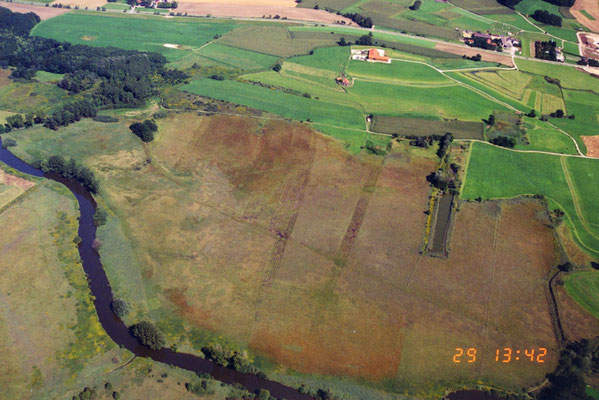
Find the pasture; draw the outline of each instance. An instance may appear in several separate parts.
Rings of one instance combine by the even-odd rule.
[[[147,150],[153,162],[146,164],[141,142],[129,133],[125,144],[115,129],[98,128],[95,135],[74,135],[99,123],[79,127],[80,122],[60,130],[42,147],[23,130],[16,153],[30,160],[36,153],[77,155],[82,147],[93,149],[84,160],[100,176],[104,191],[98,201],[110,211],[109,223],[100,230],[103,259],[117,295],[132,304],[132,316],[150,315],[180,349],[194,351],[190,343],[218,342],[246,350],[270,373],[275,364],[282,379],[310,380],[314,385],[328,386],[326,375],[343,377],[348,385],[339,385],[340,394],[352,398],[344,390],[366,380],[375,388],[437,397],[447,381],[480,382],[515,389],[535,384],[556,364],[556,349],[541,279],[554,262],[552,233],[538,217],[542,208],[537,202],[469,203],[457,214],[449,261],[420,256],[429,190],[424,177],[438,166],[434,148],[423,150],[397,144],[385,160],[364,153],[352,157],[336,142],[301,124],[255,118],[222,116],[200,117],[190,112],[159,119],[159,133]],[[496,346],[539,346],[548,347],[550,356],[545,365],[513,365],[508,373],[493,357]],[[475,368],[467,364],[456,366],[451,362],[455,347],[470,346],[479,348],[480,364]],[[372,390],[365,397],[376,399],[385,397]],[[105,143],[104,147],[91,146],[94,141]]]
[[[476,14],[482,15],[507,14],[513,14],[514,11],[497,3],[496,1],[492,0],[450,0],[450,4],[451,3],[458,7],[463,8]]]
[[[474,143],[462,195],[463,199],[474,199],[478,197],[485,199],[511,198],[523,195],[543,195],[549,200],[549,207],[562,209],[566,215],[565,222],[572,231],[572,236],[585,252],[592,256],[599,256],[599,231],[597,223],[599,219],[598,209],[596,205],[598,181],[599,177],[595,171],[599,161],[591,159],[573,158],[531,153],[519,153],[481,143]],[[495,172],[502,171],[501,175]]]
[[[597,295],[599,292],[599,272],[595,271],[590,271],[588,272],[581,272],[568,275],[565,280],[565,287],[569,295],[573,297],[580,305],[597,318],[599,318],[599,296]]]
[[[187,18],[172,19],[168,20],[160,17],[152,16],[132,16],[113,13],[105,14],[74,12],[38,24],[32,31],[32,35],[45,37],[77,44],[83,44],[91,46],[112,46],[130,50],[149,51],[162,54],[171,62],[179,60],[187,56],[193,57],[194,50],[212,40],[215,35],[222,35],[240,26],[234,22],[210,21]],[[172,44],[179,45],[183,49],[166,47],[163,44]]]

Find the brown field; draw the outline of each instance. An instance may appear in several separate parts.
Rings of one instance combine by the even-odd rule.
[[[253,5],[262,6],[288,7],[292,8],[297,5],[294,0],[231,0],[186,0],[186,2],[191,3],[228,4],[230,5],[232,2],[236,7],[243,6]]]
[[[7,69],[0,69],[0,87],[8,86],[8,85],[13,82],[9,79],[10,73],[11,75],[11,70]]]
[[[0,169],[0,211],[2,211],[5,207],[16,199],[23,194],[27,190],[35,185],[35,183],[14,176],[6,173],[4,170]]]
[[[259,1],[248,0],[242,4],[231,4],[227,2],[217,2],[203,3],[192,1],[180,1],[177,12],[187,13],[191,15],[209,15],[220,17],[260,18],[278,15],[282,18],[285,17],[290,20],[297,20],[312,21],[326,23],[334,23],[341,20],[345,21],[347,25],[355,25],[350,19],[322,10],[307,9],[294,7],[295,1],[292,6],[279,5],[280,1],[276,0],[271,1],[265,0],[265,5]]]
[[[107,3],[105,2],[107,1],[99,0],[56,0],[51,3],[53,3],[66,5],[70,5],[73,7],[78,5],[81,9],[85,9],[86,6],[90,9],[94,9],[94,11],[97,7],[102,6]]]
[[[66,13],[71,10],[64,8],[56,8],[16,3],[12,2],[6,2],[2,1],[4,2],[0,2],[0,7],[7,8],[14,12],[23,13],[33,12],[39,16],[41,20],[46,20]]]
[[[581,136],[582,139],[584,143],[587,148],[587,156],[590,157],[599,158],[599,135],[594,135],[596,136]]]
[[[510,56],[484,51],[484,50],[446,43],[436,43],[435,49],[449,53],[460,55],[473,56],[481,54],[483,61],[494,62],[503,64],[509,66],[514,66],[514,65]]]
[[[574,15],[577,21],[591,30],[595,32],[599,32],[599,2],[596,0],[576,0],[575,4],[570,8],[570,12]],[[594,21],[587,18],[579,11],[584,10],[596,19]]]
[[[405,147],[396,149],[384,159],[368,155],[350,156],[340,144],[297,123],[225,116],[199,117],[192,114],[178,114],[159,121],[159,134],[148,150],[153,162],[143,167],[107,170],[105,159],[101,168],[108,207],[118,215],[139,263],[141,286],[122,287],[118,295],[126,299],[135,298],[140,289],[156,293],[156,303],[166,310],[175,310],[191,326],[210,330],[298,372],[356,377],[373,381],[392,379],[399,388],[431,390],[445,381],[482,381],[513,388],[535,384],[555,365],[557,349],[545,294],[544,278],[555,259],[552,234],[541,217],[544,208],[532,201],[465,203],[457,213],[448,261],[419,255],[423,238],[429,189],[424,177],[437,167],[433,148],[426,151]],[[495,349],[506,347],[545,347],[550,350],[547,364],[512,363],[508,366],[494,361]],[[454,365],[451,361],[456,347],[476,347],[480,353],[478,363]],[[135,313],[146,306],[131,301]]]

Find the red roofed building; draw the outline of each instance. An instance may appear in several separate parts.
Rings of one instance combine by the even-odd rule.
[[[369,49],[368,52],[367,61],[374,62],[379,62],[390,63],[391,59],[388,57],[384,55],[384,51],[383,50],[373,49]]]

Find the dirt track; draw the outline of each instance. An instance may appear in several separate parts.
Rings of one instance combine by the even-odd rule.
[[[46,20],[66,13],[70,11],[69,9],[38,6],[24,4],[4,2],[0,2],[0,7],[7,8],[14,12],[22,13],[33,12],[39,16],[42,20]]]
[[[591,30],[595,32],[599,32],[599,2],[596,0],[577,0],[570,10],[572,14],[576,17],[577,21],[585,26]],[[595,20],[590,20],[581,13],[581,10],[585,10],[589,14],[595,18]]]
[[[597,136],[581,136],[582,139],[584,143],[587,148],[587,155],[588,157],[599,158],[599,135],[595,135]]]
[[[185,1],[180,2],[176,12],[187,13],[191,15],[209,15],[220,17],[230,16],[235,17],[258,18],[278,15],[282,18],[286,17],[287,19],[313,21],[325,23],[334,23],[340,20],[344,20],[348,26],[352,24],[351,20],[322,10],[307,9],[273,5],[260,5],[243,3],[244,0],[240,0],[239,4],[209,3],[201,3]]]
[[[480,53],[483,61],[494,62],[500,63],[509,66],[514,66],[511,57],[503,54],[496,54],[485,52],[475,48],[467,48],[462,46],[454,45],[446,43],[436,43],[435,49],[446,52],[459,55],[474,56]]]

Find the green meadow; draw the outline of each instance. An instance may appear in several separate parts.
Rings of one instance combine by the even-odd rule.
[[[99,47],[112,46],[126,49],[156,52],[162,54],[170,61],[177,61],[206,43],[212,40],[215,35],[222,35],[239,26],[233,22],[207,21],[188,18],[181,18],[167,19],[155,16],[134,16],[115,14],[104,15],[95,13],[72,12],[42,22],[33,29],[32,35],[50,38],[61,41],[67,41],[74,44],[82,44]],[[181,49],[165,47],[165,43],[181,46]]]
[[[599,293],[599,271],[591,271],[587,272],[581,272],[567,275],[565,282],[565,286],[568,293],[580,304],[588,311],[596,317],[599,318],[599,296],[596,295]]]
[[[473,143],[472,151],[462,194],[463,199],[474,199],[480,197],[484,199],[512,198],[522,195],[544,195],[548,200],[551,208],[561,208],[566,214],[566,222],[573,232],[576,242],[591,256],[599,256],[599,208],[595,204],[598,198],[599,176],[599,160],[531,153],[521,153],[481,143]]]

